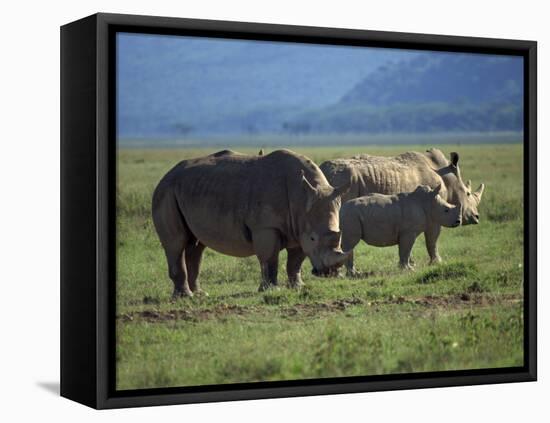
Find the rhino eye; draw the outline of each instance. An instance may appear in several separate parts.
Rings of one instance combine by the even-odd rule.
[[[448,213],[449,211],[449,209],[447,208],[445,208],[445,213]]]
[[[470,196],[472,194],[469,192],[467,192],[467,196]]]

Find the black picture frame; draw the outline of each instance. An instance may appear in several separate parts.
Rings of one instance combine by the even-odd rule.
[[[328,394],[532,381],[537,378],[536,307],[536,237],[536,233],[537,46],[536,42],[511,40],[295,26],[98,13],[61,27],[61,395],[96,409]],[[462,52],[473,52],[518,55],[524,57],[524,179],[525,206],[524,367],[321,379],[119,391],[114,390],[115,245],[114,240],[116,147],[115,108],[115,74],[114,38],[117,31],[157,34],[173,34],[246,39]]]

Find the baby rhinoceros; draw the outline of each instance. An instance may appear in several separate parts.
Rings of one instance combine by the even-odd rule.
[[[340,212],[340,228],[342,232],[342,247],[345,252],[350,252],[346,264],[347,272],[349,276],[359,275],[354,267],[352,250],[362,239],[369,245],[380,247],[399,245],[400,267],[412,270],[411,253],[416,238],[422,233],[430,229],[430,225],[439,225],[449,227],[455,227],[461,225],[461,208],[450,204],[439,196],[441,185],[432,190],[429,186],[421,185],[412,192],[392,195],[372,194],[350,200],[343,205]],[[437,249],[435,245],[427,245],[428,251]]]

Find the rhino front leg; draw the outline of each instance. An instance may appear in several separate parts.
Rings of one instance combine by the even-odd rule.
[[[301,276],[301,268],[302,264],[306,257],[305,253],[303,251],[299,246],[295,248],[287,248],[288,257],[287,258],[287,272],[289,284],[290,288],[299,288],[304,285]]]
[[[281,242],[279,234],[274,230],[262,230],[254,232],[252,235],[254,251],[260,263],[261,271],[261,282],[259,287],[259,291],[263,291],[272,287],[277,286],[278,261],[279,253],[281,249]]]
[[[416,234],[410,233],[406,233],[399,236],[399,249],[400,267],[408,270],[412,270],[413,268],[410,261],[411,257],[411,252],[416,238]]]
[[[353,260],[353,250],[357,244],[361,241],[362,230],[361,229],[361,222],[354,216],[341,216],[340,223],[340,228],[342,231],[342,250],[349,253],[349,255],[345,262],[346,270],[346,276],[350,278],[355,278],[361,276],[361,272],[356,269]]]
[[[350,278],[358,278],[362,277],[365,273],[358,270],[354,265],[354,251],[350,249],[349,254],[349,255],[344,264],[345,264],[346,270],[346,276]]]
[[[441,225],[430,225],[425,232],[425,238],[426,246],[428,253],[430,257],[430,264],[440,263],[442,260],[438,252],[437,245],[437,241],[440,234],[441,229]]]
[[[260,261],[261,273],[261,282],[258,291],[261,292],[274,287],[278,285],[277,279],[278,269],[278,257],[268,261]]]

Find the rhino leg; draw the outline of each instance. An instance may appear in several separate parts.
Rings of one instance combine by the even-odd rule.
[[[441,258],[438,252],[437,246],[437,242],[441,229],[441,225],[430,225],[425,232],[425,238],[426,246],[428,253],[430,257],[430,264],[433,264],[441,262]]]
[[[259,291],[263,291],[277,285],[278,259],[281,248],[281,242],[279,234],[275,230],[269,229],[256,231],[252,235],[253,245],[254,251],[260,263],[261,271],[261,282],[259,287]]]
[[[349,277],[357,277],[361,276],[361,272],[360,272],[355,268],[354,263],[354,255],[353,250],[351,250],[348,257],[345,262],[346,271],[346,275]]]
[[[201,289],[198,278],[199,274],[201,261],[203,252],[206,246],[198,241],[195,245],[187,247],[185,250],[185,258],[187,270],[188,278],[188,283],[191,290],[194,294],[200,294],[209,295]]]
[[[303,251],[299,246],[295,248],[287,248],[288,257],[287,258],[287,272],[289,284],[290,288],[298,288],[302,286],[303,282],[301,278],[301,268],[302,264],[306,257],[305,253]]]
[[[346,273],[348,277],[357,277],[362,274],[354,267],[354,257],[353,250],[357,244],[361,241],[362,233],[361,225],[359,220],[353,216],[346,216],[345,219],[342,219],[340,224],[342,232],[342,237],[341,244],[343,252],[350,252],[350,253],[344,264],[346,268]]]
[[[174,284],[173,298],[188,296],[193,296],[188,283],[188,277],[187,268],[185,260],[185,253],[182,245],[164,246],[168,265],[169,275]]]
[[[258,291],[261,292],[277,286],[278,284],[277,280],[278,268],[278,257],[274,259],[267,261],[260,261],[261,273],[261,282]]]
[[[404,233],[399,236],[399,249],[400,267],[404,269],[410,270],[414,269],[410,262],[412,249],[417,236],[417,234],[411,233]]]
[[[168,266],[168,270],[169,276],[174,285],[173,298],[185,296],[192,296],[193,294],[189,287],[187,269],[185,258],[185,249],[196,240],[182,218],[175,197],[170,191],[164,190],[159,190],[154,192],[153,201],[153,211],[152,215],[154,224],[165,253]]]

